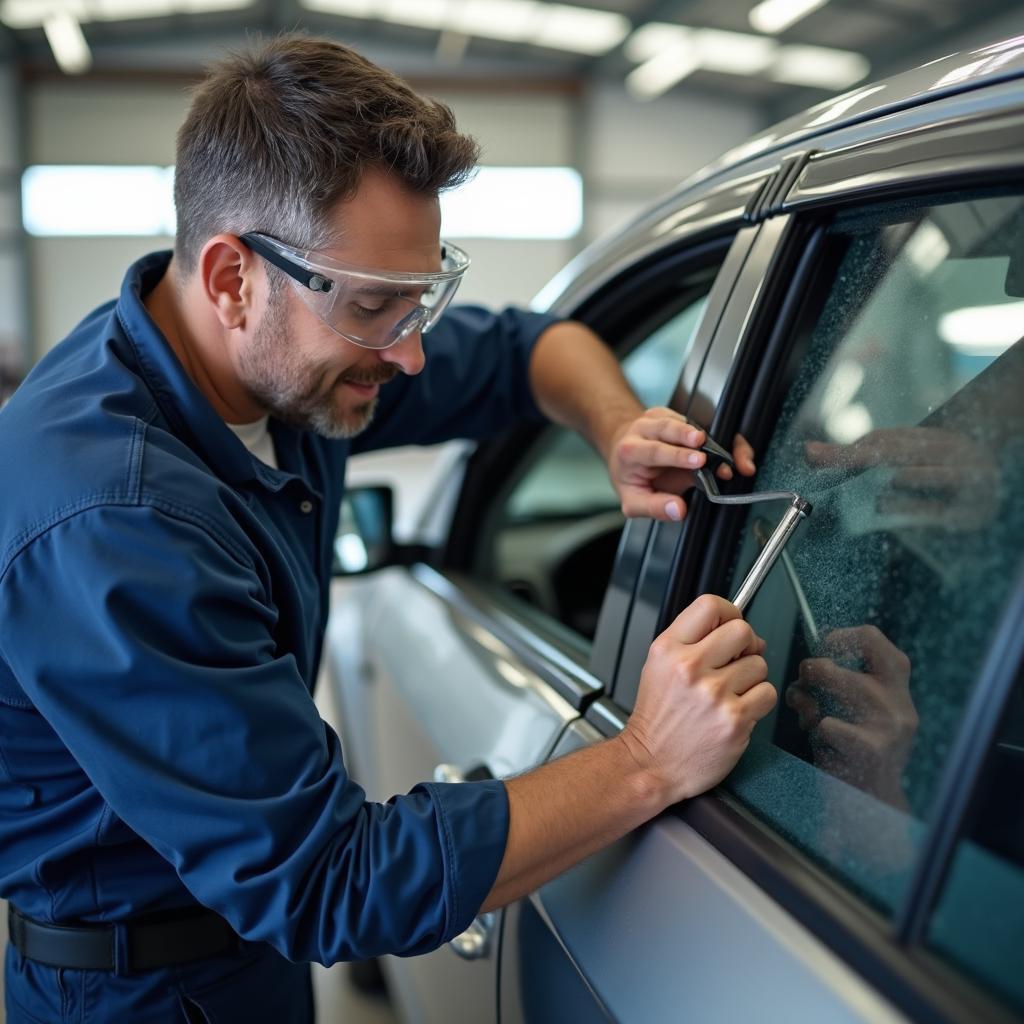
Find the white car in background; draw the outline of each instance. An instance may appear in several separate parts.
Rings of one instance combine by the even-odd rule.
[[[757,480],[728,484],[732,490],[796,489],[815,505],[746,614],[767,645],[768,674],[781,696],[735,771],[717,790],[679,806],[429,956],[382,964],[403,1019],[433,1023],[656,1022],[1008,1021],[1024,1015],[1024,338],[1024,38],[949,58],[826,103],[752,140],[572,264],[547,293],[552,311],[590,323],[618,352],[644,402],[671,405],[724,441],[742,430],[759,452]],[[352,574],[332,618],[325,657],[352,775],[380,799],[423,780],[508,776],[616,732],[628,718],[650,640],[701,591],[732,595],[781,511],[777,504],[723,510],[695,492],[684,524],[623,521],[600,460],[576,437],[552,425],[526,428],[455,457],[427,501],[427,533],[393,543],[385,490],[354,487],[338,545]]]

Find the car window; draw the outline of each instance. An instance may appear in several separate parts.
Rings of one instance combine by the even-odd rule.
[[[511,479],[490,513],[490,526],[484,531],[477,573],[500,586],[514,598],[570,630],[576,638],[592,639],[624,520],[603,460],[577,433],[554,426],[547,431]],[[667,405],[676,381],[694,341],[711,286],[712,273],[703,272],[700,285],[680,288],[680,295],[660,325],[633,347],[621,364],[625,375],[645,406]]]
[[[795,490],[814,505],[746,613],[766,642],[769,677],[781,695],[776,711],[759,725],[741,763],[726,784],[738,799],[885,913],[894,909],[905,891],[939,778],[1021,557],[1024,528],[1024,431],[1024,204],[1015,196],[992,195],[858,211],[835,220],[786,367],[780,372],[773,429],[762,453],[754,490]],[[732,595],[786,506],[766,503],[749,508],[731,571]]]
[[[930,941],[933,947],[985,984],[1024,1009],[1024,974],[1020,969],[1024,938],[1024,679],[1018,679],[1009,709],[989,759],[970,817],[969,833],[956,852],[945,890],[931,922]]]

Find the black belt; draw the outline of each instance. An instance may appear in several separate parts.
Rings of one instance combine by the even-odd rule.
[[[50,966],[75,969],[115,971],[121,974],[170,966],[198,959],[238,951],[239,939],[224,919],[211,911],[203,909],[162,913],[117,924],[101,925],[53,925],[28,918],[9,905],[9,935],[11,944],[25,957]]]

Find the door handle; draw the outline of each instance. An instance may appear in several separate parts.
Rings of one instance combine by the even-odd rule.
[[[443,763],[436,766],[433,773],[433,781],[441,783],[458,783],[491,780],[495,777],[486,765],[482,763],[475,765],[468,769],[463,769],[453,764]]]
[[[477,917],[464,932],[456,936],[450,941],[450,945],[456,954],[466,960],[473,960],[486,957],[490,951],[492,934],[496,915],[492,912],[487,912]]]

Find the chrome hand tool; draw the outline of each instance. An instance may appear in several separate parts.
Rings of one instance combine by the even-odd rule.
[[[747,505],[771,501],[788,501],[789,505],[773,532],[765,539],[762,549],[732,600],[741,612],[745,611],[801,521],[811,514],[813,505],[794,491],[769,491],[735,495],[723,495],[719,490],[711,463],[713,458],[736,469],[732,455],[705,431],[706,441],[700,448],[709,456],[705,465],[695,471],[696,478],[709,501],[722,505]]]

